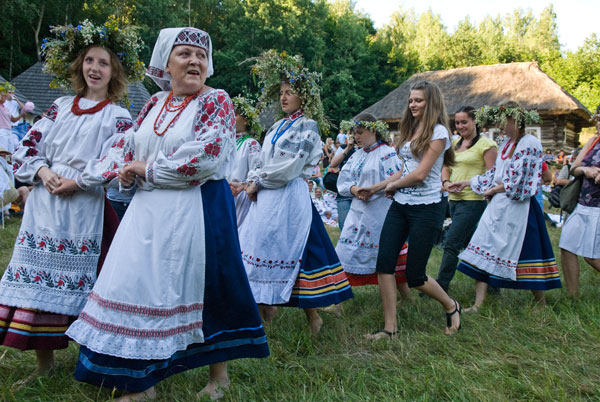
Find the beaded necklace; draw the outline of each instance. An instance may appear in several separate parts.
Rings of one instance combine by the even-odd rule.
[[[81,98],[78,94],[74,99],[71,109],[72,113],[78,116],[85,114],[94,114],[102,109],[112,102],[109,98],[101,102],[90,108],[86,109],[81,109],[79,106],[79,101]]]
[[[502,160],[506,160],[512,153],[516,145],[516,141],[515,143],[514,141],[512,147],[508,153],[507,155],[506,153],[506,149],[507,151],[509,144],[510,146],[511,141],[509,139],[505,145],[501,153],[501,158]]]
[[[192,95],[186,97],[181,104],[175,106],[169,105],[173,97],[173,91],[171,90],[164,103],[161,109],[157,115],[154,124],[154,131],[157,136],[163,136],[166,132],[174,123],[192,100],[199,95],[202,90],[202,88]],[[162,114],[165,109],[168,112],[177,112],[175,116],[170,121],[162,132],[158,132],[158,119]]]

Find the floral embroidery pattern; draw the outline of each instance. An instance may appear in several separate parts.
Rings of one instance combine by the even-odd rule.
[[[352,227],[351,234],[354,235],[354,240],[348,237],[340,237],[338,241],[340,243],[351,245],[357,248],[374,249],[378,249],[378,244],[370,241],[371,239],[371,231],[366,231],[364,235],[359,234],[359,227]],[[361,240],[356,240],[358,238]]]
[[[53,103],[46,112],[44,116],[54,122],[56,119],[58,112],[58,106],[55,104],[57,103]]]
[[[116,132],[119,133],[123,133],[125,132],[133,126],[133,122],[130,118],[122,117],[118,117],[120,118],[116,118]]]
[[[469,244],[466,249],[468,251],[496,265],[507,268],[515,270],[517,267],[517,261],[512,261],[508,259],[504,259],[480,248],[480,247]]]
[[[109,300],[103,298],[95,292],[91,292],[88,299],[93,301],[103,308],[129,314],[157,317],[169,317],[174,315],[196,311],[201,311],[203,308],[203,303],[196,303],[188,305],[181,305],[170,308],[155,308],[130,304]]]
[[[76,255],[100,255],[100,247],[97,240],[89,239],[84,239],[75,241],[64,238],[59,240],[46,235],[36,235],[26,231],[21,231],[17,237],[16,246],[26,246],[31,249],[32,249],[54,253]]]
[[[534,196],[537,192],[541,177],[541,170],[542,166],[541,161],[543,156],[541,148],[526,147],[515,152],[503,175],[503,183],[508,197],[513,200],[523,200]]]
[[[9,265],[6,270],[3,280],[10,282],[36,285],[65,290],[90,292],[95,282],[95,278],[89,275],[77,273],[70,275],[62,273],[55,273],[49,272],[43,269],[31,268],[20,266],[16,267]]]
[[[199,321],[165,330],[147,330],[125,327],[99,321],[83,311],[79,316],[80,319],[99,329],[100,331],[107,332],[123,336],[139,338],[165,338],[191,331],[195,329],[202,328],[203,322]]]
[[[134,126],[134,130],[137,131],[139,128],[141,124],[147,116],[151,109],[155,106],[158,101],[158,97],[156,96],[152,96],[146,103],[142,109],[139,113]]]
[[[266,258],[254,257],[245,253],[242,250],[242,258],[245,264],[252,265],[256,267],[271,269],[294,269],[297,263],[301,263],[301,258],[297,262],[294,260],[289,261],[279,260],[275,260]]]

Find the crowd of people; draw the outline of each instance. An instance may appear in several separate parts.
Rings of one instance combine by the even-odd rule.
[[[263,324],[271,324],[280,307],[302,308],[311,334],[318,335],[324,323],[318,311],[351,299],[354,286],[377,285],[382,300],[383,326],[365,337],[372,340],[392,338],[398,333],[397,297],[410,298],[411,287],[437,301],[446,315],[445,334],[454,335],[461,329],[461,313],[478,313],[490,288],[530,289],[538,305],[545,304],[545,291],[561,287],[559,271],[536,194],[541,194],[544,156],[540,140],[524,131],[527,125],[540,122],[537,114],[510,100],[477,110],[467,105],[454,112],[457,137],[452,139],[448,112],[439,86],[423,80],[412,84],[395,142],[386,124],[367,112],[342,123],[339,136],[322,140],[328,124],[324,118],[317,75],[303,66],[302,58],[270,50],[257,57],[252,70],[262,88],[258,105],[279,102],[281,117],[267,130],[262,142],[258,110],[249,99],[207,86],[205,80],[214,73],[212,40],[207,32],[192,27],[161,29],[146,73],[162,90],[151,97],[135,120],[120,103],[129,82],[141,78],[133,31],[116,29],[108,34],[87,21],[78,26],[54,27],[57,37],[48,42],[47,70],[59,77],[67,76],[75,96],[60,97],[18,143],[3,142],[14,163],[14,178],[32,188],[10,262],[0,282],[0,345],[36,352],[38,368],[28,380],[54,371],[54,350],[65,348],[71,339],[80,345],[75,379],[124,391],[123,402],[156,398],[155,384],[174,374],[201,366],[210,366],[208,383],[198,394],[218,399],[229,384],[227,361],[270,355]],[[578,294],[579,256],[600,272],[600,143],[597,136],[585,145],[566,173],[581,183],[576,206],[564,224],[560,244],[566,287],[572,295]],[[475,280],[475,302],[467,309],[449,294],[456,269]],[[436,280],[425,272],[432,249],[439,238],[448,208],[452,222],[443,241],[444,252]],[[480,134],[481,127],[498,126],[506,139],[500,145]],[[338,244],[333,246],[325,226],[340,227]],[[600,113],[593,116],[600,135]]]

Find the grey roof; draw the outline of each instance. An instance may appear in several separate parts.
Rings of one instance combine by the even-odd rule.
[[[23,102],[27,101],[32,101],[35,106],[33,114],[40,115],[49,108],[56,98],[70,94],[62,89],[55,89],[49,87],[53,77],[43,71],[43,63],[37,62],[14,79],[12,83],[22,94],[24,98],[18,97]],[[130,84],[128,88],[129,98],[131,105],[129,109],[133,118],[135,118],[146,102],[151,96],[141,82]]]
[[[590,126],[589,118],[590,113],[584,105],[541,70],[537,62],[518,62],[506,64],[486,65],[420,73],[414,75],[379,101],[364,110],[375,115],[377,118],[389,121],[399,121],[406,106],[410,87],[417,81],[425,80],[435,82],[442,90],[448,111],[451,115],[463,105],[468,105],[477,108],[487,105],[497,105],[504,101],[511,100],[517,101],[527,109],[536,109],[541,113],[557,115],[569,115],[583,126]]]

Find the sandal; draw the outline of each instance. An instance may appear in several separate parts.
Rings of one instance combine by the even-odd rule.
[[[397,335],[398,331],[391,332],[384,329],[382,329],[374,332],[370,334],[365,335],[366,338],[374,340],[383,339],[384,337],[375,338],[379,334],[384,334],[388,339],[392,339],[393,337]]]
[[[459,314],[459,319],[461,314],[462,310],[461,306],[458,304],[456,300],[454,300],[455,306],[455,310],[450,313],[446,313],[446,327],[449,331],[450,330],[452,326],[452,316],[457,313]],[[457,330],[455,331],[457,332],[461,329],[462,323],[462,319]]]

